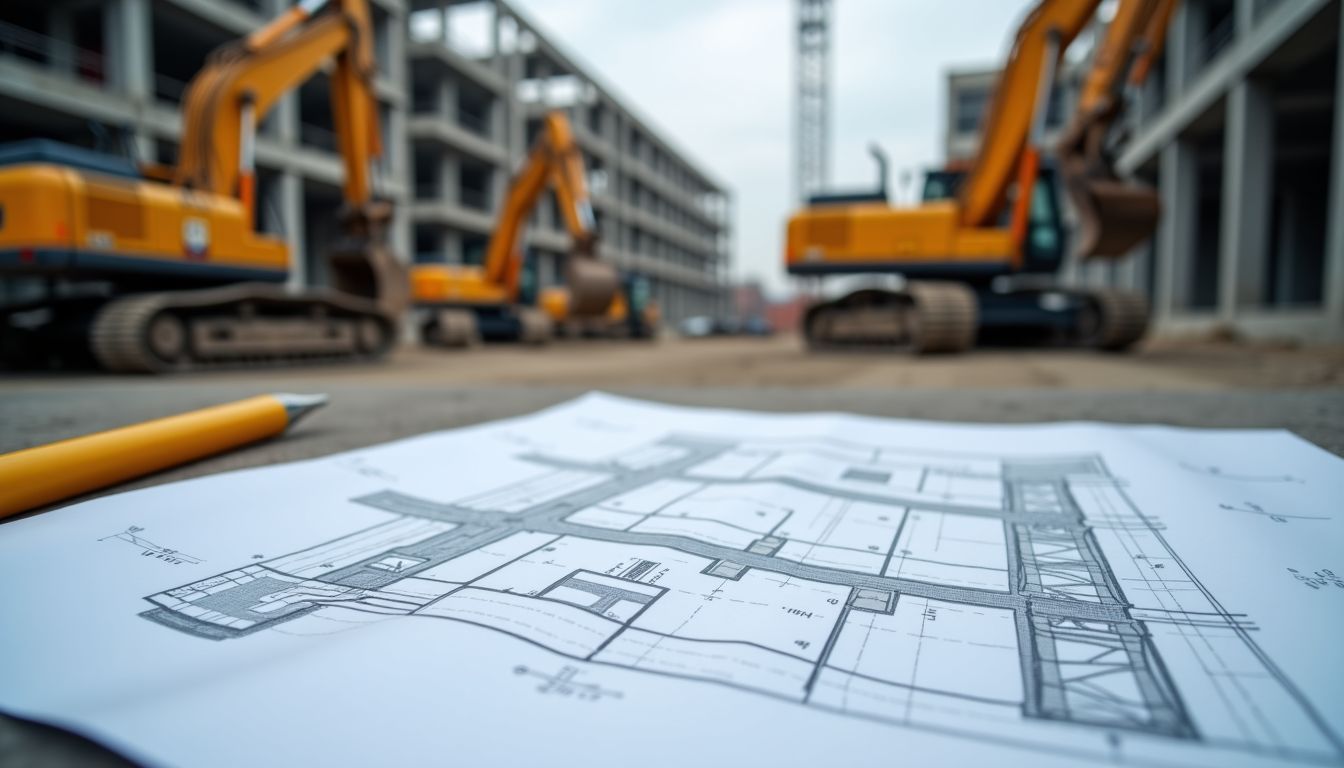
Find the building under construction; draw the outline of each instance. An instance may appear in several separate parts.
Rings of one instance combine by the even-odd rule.
[[[1163,212],[1156,237],[1119,263],[1075,266],[1071,278],[1088,285],[1112,285],[1139,291],[1148,297],[1159,334],[1205,333],[1220,328],[1251,337],[1282,337],[1313,341],[1344,341],[1344,60],[1339,49],[1344,19],[1340,0],[1182,0],[1169,29],[1164,56],[1127,113],[1124,140],[1116,149],[1119,168],[1158,188]],[[978,124],[996,73],[960,71],[949,75],[946,148],[949,161],[972,157],[978,140]],[[1056,126],[1071,113],[1080,81],[1075,68],[1067,68],[1051,106]]]
[[[730,250],[730,197],[725,189],[508,4],[501,1],[371,0],[378,74],[376,85],[385,151],[377,167],[377,193],[396,204],[391,244],[406,260],[458,263],[480,260],[510,174],[526,153],[544,110],[566,108],[588,160],[594,208],[605,257],[621,270],[646,277],[668,320],[715,312],[724,303]],[[181,135],[180,109],[186,86],[215,47],[246,35],[289,7],[292,0],[55,0],[47,3],[6,3],[0,12],[0,142],[39,137],[126,154],[141,162],[173,163]],[[340,206],[342,173],[325,74],[317,76],[283,99],[260,126],[256,144],[258,228],[285,237],[295,255],[291,279],[296,286],[326,283],[324,252],[339,233],[330,212]],[[552,205],[540,206],[526,243],[541,286],[558,281],[567,239]],[[26,292],[22,280],[0,285],[0,297],[19,298]]]

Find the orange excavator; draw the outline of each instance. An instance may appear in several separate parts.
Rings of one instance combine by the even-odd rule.
[[[302,360],[376,358],[393,346],[408,299],[406,270],[389,250],[386,235],[392,207],[373,195],[371,162],[382,152],[374,88],[375,62],[372,23],[366,0],[307,0],[247,37],[214,51],[185,93],[181,147],[176,167],[137,167],[126,159],[41,140],[0,148],[0,276],[43,278],[47,286],[39,298],[0,308],[1,345],[9,362],[70,364],[89,359],[110,371],[159,372],[219,366],[288,363]],[[329,63],[334,63],[330,76],[333,118],[345,171],[342,237],[327,255],[332,288],[287,292],[284,286],[293,256],[282,239],[255,231],[255,128],[279,98]]]
[[[528,157],[511,182],[482,265],[421,264],[411,269],[412,296],[417,308],[423,341],[436,346],[466,346],[483,339],[545,343],[559,326],[591,330],[592,335],[615,335],[624,329],[634,336],[645,336],[656,323],[656,310],[634,279],[624,278],[610,265],[599,260],[596,224],[587,190],[584,162],[564,112],[548,112]],[[523,228],[547,186],[553,190],[572,245],[564,264],[564,285],[543,289],[535,302],[525,300],[522,277],[526,260],[522,245]]]
[[[1041,0],[1020,26],[983,122],[981,145],[968,170],[945,169],[927,174],[921,205],[901,209],[888,204],[884,182],[876,193],[815,195],[787,223],[785,261],[792,275],[895,274],[905,279],[901,288],[866,288],[811,306],[803,318],[803,332],[811,349],[866,347],[930,353],[963,351],[980,341],[1051,341],[1110,350],[1126,349],[1145,334],[1148,316],[1146,301],[1137,294],[1118,290],[1065,288],[1053,278],[1064,262],[1064,231],[1052,169],[1042,162],[1046,108],[1063,52],[1092,20],[1101,0]],[[1119,181],[1104,154],[1090,149],[1079,155],[1076,146],[1101,148],[1121,104],[1118,86],[1139,48],[1151,59],[1153,46],[1135,46],[1138,39],[1156,40],[1163,32],[1170,5],[1150,0],[1121,0],[1121,16],[1152,21],[1111,25],[1089,82],[1099,99],[1085,100],[1075,130],[1087,140],[1068,146],[1061,165],[1076,199],[1087,198],[1078,209],[1087,256],[1118,256],[1154,232],[1158,211],[1153,191]]]

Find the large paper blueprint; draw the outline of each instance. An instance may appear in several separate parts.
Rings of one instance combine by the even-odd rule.
[[[0,527],[0,709],[73,727],[148,763],[191,765],[1083,765],[1338,765],[1344,721],[1344,462],[1285,432],[1188,430],[1098,425],[964,426],[833,415],[769,415],[690,409],[591,395],[534,415],[282,466],[230,473],[100,499]]]

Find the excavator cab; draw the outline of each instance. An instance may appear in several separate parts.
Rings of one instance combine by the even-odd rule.
[[[1021,273],[1055,273],[1062,263],[1065,253],[1065,229],[1060,212],[1057,175],[1053,166],[1046,164],[1040,168],[1033,188],[1026,235],[1024,242]],[[935,169],[927,172],[921,194],[923,202],[955,199],[967,174],[962,169]],[[1007,205],[1001,215],[1000,226],[1008,226],[1012,207]]]

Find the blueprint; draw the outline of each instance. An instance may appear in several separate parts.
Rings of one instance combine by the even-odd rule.
[[[771,415],[683,408],[593,394],[527,417],[429,435],[319,459],[213,476],[94,500],[0,527],[0,709],[70,727],[150,764],[773,765],[1336,765],[1344,762],[1344,519],[1344,462],[1288,433],[1083,424],[1007,426],[937,424],[830,414]]]

